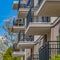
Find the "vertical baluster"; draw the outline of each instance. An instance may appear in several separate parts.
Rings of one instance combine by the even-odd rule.
[[[30,8],[34,8],[34,0],[31,0],[31,1],[30,5],[31,3]]]
[[[18,6],[18,11],[20,7],[20,0],[19,1]]]
[[[15,17],[13,20],[13,25],[15,25]]]
[[[20,40],[20,33],[19,31],[18,38],[18,43]]]

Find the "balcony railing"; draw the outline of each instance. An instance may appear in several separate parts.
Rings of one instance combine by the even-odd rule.
[[[33,41],[34,40],[34,36],[32,35],[27,35],[22,33],[21,35],[21,30],[18,34],[18,42],[21,41]]]
[[[21,41],[33,41],[34,40],[34,36],[29,35],[31,36],[29,36],[25,34],[24,33],[21,38],[21,34],[19,32],[18,37],[18,42]]]
[[[52,59],[52,57],[59,54],[60,56],[60,41],[49,41],[45,43],[39,50],[39,60],[48,60]]]
[[[38,6],[40,6],[44,0],[38,0]]]
[[[21,0],[19,0],[18,7],[18,9],[22,7],[24,8],[28,8],[33,5],[34,5],[34,4],[33,0],[28,0],[26,4],[21,4]]]
[[[14,19],[13,22],[13,26],[24,26],[25,22],[24,19]]]
[[[39,17],[41,18],[37,17],[32,17],[31,12],[31,10],[30,10],[27,17],[27,21],[26,28],[28,27],[30,22],[34,22],[39,23],[37,22],[44,23],[50,23],[50,17]]]
[[[34,41],[34,36],[30,35],[31,36],[25,35],[24,37],[24,41]]]
[[[14,43],[13,46],[13,51],[17,52],[21,51],[25,51],[25,49],[21,49],[17,48],[17,43]]]
[[[14,43],[13,46],[13,51],[19,51],[19,48],[17,48],[17,43]]]
[[[30,8],[30,9],[27,16],[27,26],[30,24],[28,23],[32,21],[32,17],[31,12],[32,12],[32,8]]]

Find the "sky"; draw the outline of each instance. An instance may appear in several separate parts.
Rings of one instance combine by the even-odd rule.
[[[0,36],[4,36],[3,35],[5,32],[3,28],[2,29],[2,25],[4,25],[6,20],[10,18],[10,17],[17,16],[17,10],[14,10],[12,9],[13,3],[14,0],[0,0]]]

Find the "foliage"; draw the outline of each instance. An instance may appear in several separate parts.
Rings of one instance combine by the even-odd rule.
[[[60,54],[56,55],[55,55],[50,59],[53,60],[60,60]]]
[[[60,60],[60,54],[59,54],[52,56],[53,57],[49,60]],[[60,34],[58,37],[57,35],[57,40],[60,41]],[[58,46],[60,49],[60,42],[58,42]]]
[[[20,60],[20,57],[12,57],[12,51],[13,53],[12,48],[13,47],[9,47],[5,53],[3,55],[3,60]]]

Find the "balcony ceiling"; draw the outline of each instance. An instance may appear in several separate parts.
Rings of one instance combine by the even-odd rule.
[[[60,16],[60,0],[44,0],[36,13],[36,15],[43,16],[56,16],[54,17],[59,16]]]

